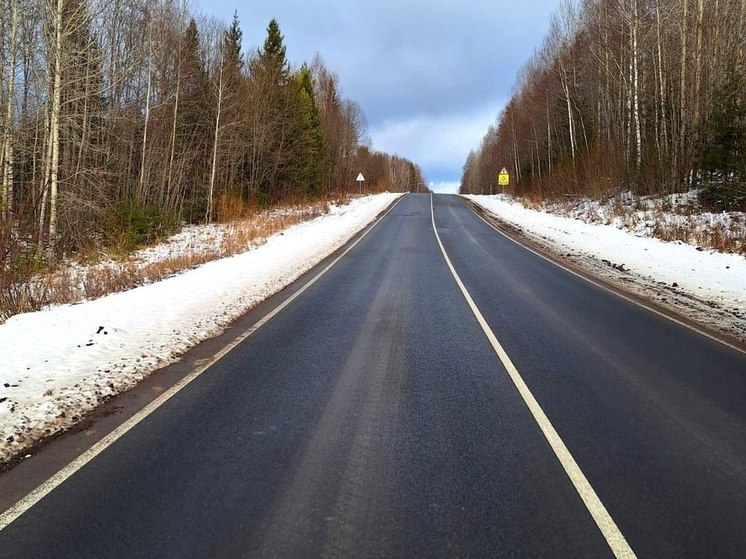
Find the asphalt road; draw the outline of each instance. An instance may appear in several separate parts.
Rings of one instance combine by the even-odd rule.
[[[0,532],[0,557],[613,557],[611,548],[495,352],[447,266],[432,227],[430,195],[409,195],[319,281],[212,367]],[[637,557],[743,557],[746,544],[746,356],[628,302],[553,265],[498,234],[454,196],[434,196],[434,217],[441,240],[467,291]]]

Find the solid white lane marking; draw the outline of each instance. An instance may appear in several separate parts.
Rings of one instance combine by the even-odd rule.
[[[293,302],[343,258],[371,231],[383,220],[406,195],[406,194],[397,199],[389,209],[369,226],[367,230],[335,259],[291,296],[218,352],[207,362],[187,375],[126,421],[94,445],[9,508],[0,515],[0,532],[5,528],[102,452],[208,369]]]
[[[575,276],[620,298],[659,316],[719,343],[739,352],[746,355],[746,350],[717,337],[705,331],[662,312],[620,292],[590,278],[585,276],[525,245],[503,232],[470,207],[461,196],[459,196],[470,211],[490,227],[502,236],[528,251]],[[493,213],[481,206],[487,213]]]
[[[615,556],[619,559],[631,559],[637,558],[625,538],[556,431],[497,338],[475,303],[454,267],[441,240],[435,224],[433,197],[431,193],[431,211],[432,227],[444,258],[457,284],[483,331],[546,439]]]

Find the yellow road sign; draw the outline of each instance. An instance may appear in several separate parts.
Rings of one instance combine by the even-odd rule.
[[[510,178],[509,174],[505,168],[504,168],[499,172],[498,177],[498,186],[509,186]]]

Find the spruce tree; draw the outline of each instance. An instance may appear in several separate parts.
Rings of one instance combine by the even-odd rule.
[[[290,72],[282,36],[277,21],[272,19],[267,28],[267,36],[263,45],[249,63],[249,83],[252,101],[249,111],[252,129],[251,136],[250,160],[247,167],[251,194],[257,197],[260,204],[271,203],[283,197],[297,176],[294,149],[298,141],[298,130],[297,107],[299,103],[296,89],[290,78]]]
[[[708,180],[700,194],[700,199],[706,204],[719,210],[733,210],[746,208],[746,101],[743,96],[743,75],[735,64],[731,63],[726,70],[724,78],[713,96],[713,110],[711,119],[706,129],[707,136],[702,158],[702,168],[708,176]]]
[[[286,56],[286,48],[284,44],[284,38],[280,31],[278,22],[273,18],[269,23],[267,29],[267,36],[262,47],[258,52],[260,62],[262,67],[269,76],[274,84],[279,85],[287,83],[290,73],[289,66]]]
[[[242,33],[237,13],[235,11],[230,28],[224,34],[223,44],[224,54],[224,61],[225,67],[239,73],[242,69],[243,64],[241,55]]]
[[[320,195],[321,189],[321,181],[326,149],[320,114],[315,97],[314,84],[311,73],[305,63],[294,77],[297,90],[298,103],[295,117],[299,124],[299,141],[296,145],[295,155],[297,162],[297,181],[300,185],[304,194],[311,197]]]
[[[195,220],[196,216],[204,213],[203,188],[208,179],[212,128],[211,124],[212,106],[212,94],[207,73],[200,55],[200,35],[195,21],[192,17],[183,36],[181,46],[181,71],[182,89],[178,122],[177,153],[187,163],[189,171],[185,173],[181,179],[184,217],[191,221]]]

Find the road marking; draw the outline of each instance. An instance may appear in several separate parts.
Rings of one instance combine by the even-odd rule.
[[[353,249],[399,203],[407,195],[403,195],[380,216],[362,235],[334,260],[290,297],[250,327],[206,362],[183,378],[106,436],[5,511],[0,516],[0,532],[52,491],[157,409],[235,348],[294,301]]]
[[[478,213],[466,203],[464,198],[459,196],[464,203],[471,212],[499,234],[528,251],[577,277],[622,299],[646,310],[668,320],[721,344],[742,354],[746,354],[746,350],[731,343],[723,339],[717,337],[693,325],[687,323],[647,305],[644,303],[626,295],[623,293],[583,275],[572,269],[546,256],[513,238],[495,226]],[[481,205],[486,213],[492,213]]]
[[[431,193],[431,211],[432,227],[444,258],[458,286],[486,336],[549,444],[615,556],[619,559],[632,559],[637,557],[610,515],[535,398],[478,308],[455,269],[444,247],[436,227],[434,214],[433,197]]]

